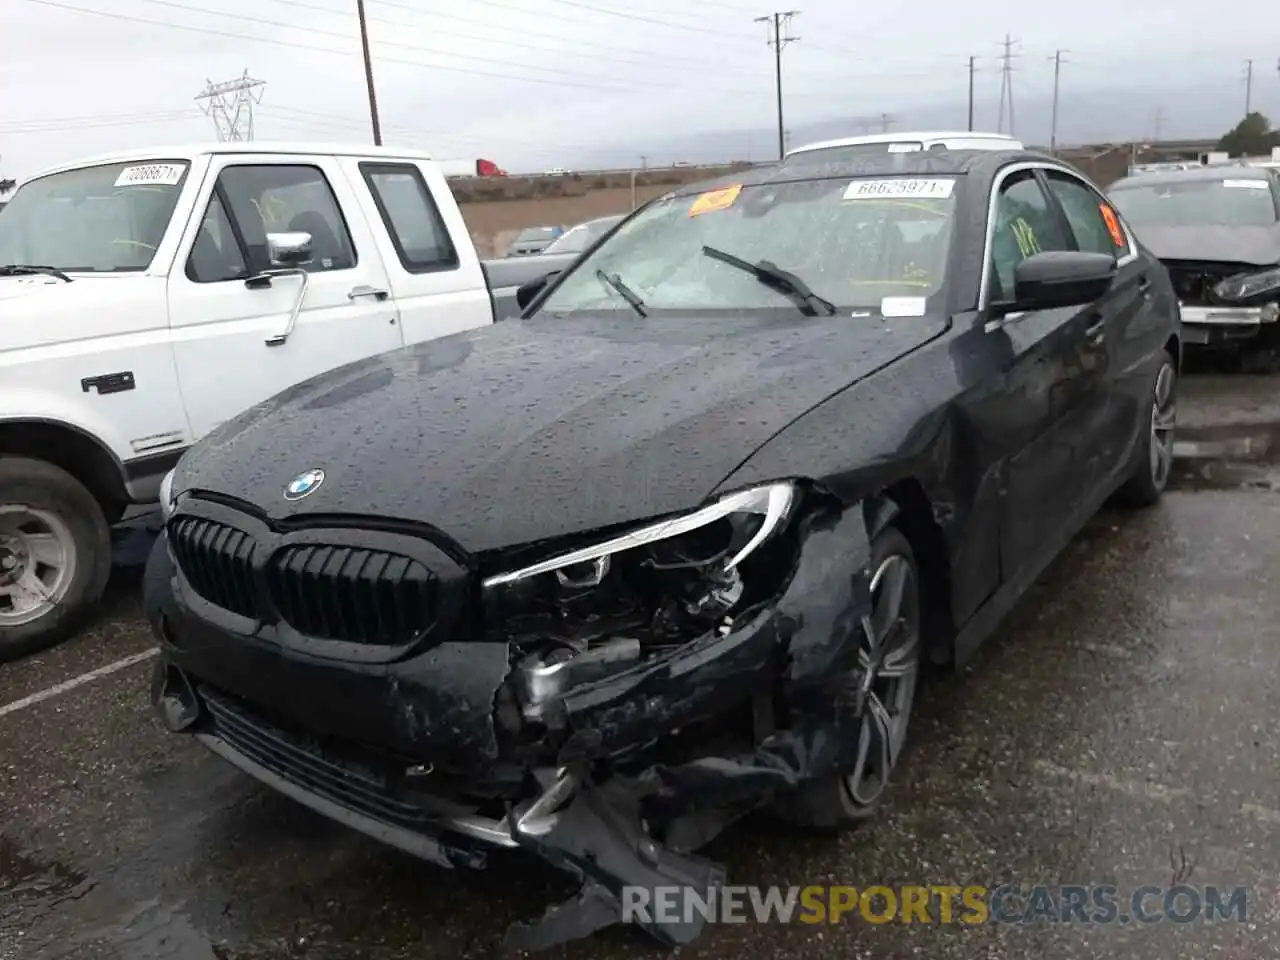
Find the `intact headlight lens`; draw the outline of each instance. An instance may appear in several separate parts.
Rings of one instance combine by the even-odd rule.
[[[661,570],[716,564],[722,572],[732,571],[786,525],[799,494],[793,482],[779,482],[735,492],[693,512],[654,523],[588,547],[485,579],[484,588],[498,587],[554,572],[563,586],[589,587],[601,583],[614,556],[643,547],[653,547],[645,562]]]

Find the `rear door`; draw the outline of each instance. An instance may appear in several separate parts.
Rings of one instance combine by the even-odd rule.
[[[356,189],[332,157],[315,156],[217,155],[169,278],[170,322],[179,381],[193,431],[199,437],[225,420],[296,383],[340,365],[402,346],[399,318],[375,238]],[[272,233],[310,233],[314,255],[293,275],[272,275],[267,242]]]
[[[1002,390],[1010,421],[1028,433],[1008,463],[1000,528],[1002,574],[1007,582],[1042,558],[1044,552],[1057,552],[1062,538],[1070,536],[1082,518],[1089,491],[1089,460],[1095,455],[1098,408],[1104,404],[1104,360],[1097,345],[1102,322],[1093,305],[1013,313],[989,324],[991,336],[1004,339],[1003,351],[1009,358]],[[1060,214],[1031,164],[1009,172],[998,188],[991,258],[988,267],[988,302],[1013,299],[1015,268],[1020,261],[1039,252],[1071,249],[1074,245]]]
[[[1131,461],[1134,445],[1147,434],[1152,368],[1162,348],[1168,325],[1161,318],[1161,307],[1154,299],[1152,264],[1139,257],[1138,249],[1109,202],[1087,182],[1063,169],[1051,168],[1042,171],[1048,186],[1063,212],[1079,250],[1108,254],[1117,258],[1117,275],[1107,296],[1098,302],[1097,309],[1104,323],[1099,352],[1105,352],[1104,403],[1096,409],[1101,421],[1087,426],[1098,439],[1090,482],[1104,486],[1117,479]]]
[[[465,224],[445,180],[433,163],[409,160],[380,160],[344,158],[341,162],[348,179],[358,186],[367,217],[374,227],[373,241],[387,267],[388,281],[399,313],[405,343],[413,343],[493,323],[494,311],[487,282]]]

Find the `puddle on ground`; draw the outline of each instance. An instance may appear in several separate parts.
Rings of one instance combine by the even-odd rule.
[[[14,842],[0,835],[0,960],[72,960],[84,956],[99,956],[94,947],[105,948],[106,954],[126,960],[217,960],[235,955],[211,943],[182,912],[157,900],[127,905],[101,887],[86,875],[56,862],[45,862],[22,851]]]
[[[1252,461],[1203,459],[1205,460],[1175,460],[1171,481],[1173,488],[1188,490],[1257,490],[1280,492],[1280,463]]]

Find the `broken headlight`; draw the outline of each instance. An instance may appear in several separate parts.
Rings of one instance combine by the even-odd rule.
[[[730,494],[696,511],[647,525],[631,532],[530,565],[485,579],[486,590],[553,573],[561,584],[568,587],[590,587],[602,584],[616,556],[643,549],[649,566],[659,570],[712,565],[725,572],[736,570],[755,550],[786,525],[797,496],[795,485],[788,482],[756,487]]]
[[[527,718],[542,717],[543,704],[575,685],[625,669],[651,655],[680,646],[711,632],[730,632],[736,618],[777,595],[789,578],[791,541],[783,535],[791,529],[800,492],[793,483],[780,482],[731,493],[693,512],[658,521],[484,580],[485,634],[510,643],[514,650],[517,702]]]
[[[798,497],[798,488],[788,481],[737,491],[692,512],[661,520],[484,580],[487,624],[519,642],[527,624],[531,636],[563,638],[577,646],[599,636],[642,634],[644,646],[664,637],[673,641],[746,606],[761,592],[774,593],[780,579],[747,571],[761,562],[761,555],[789,525]]]

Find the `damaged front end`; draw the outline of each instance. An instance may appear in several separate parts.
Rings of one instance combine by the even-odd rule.
[[[520,847],[583,879],[580,895],[533,925],[512,928],[509,944],[529,950],[580,937],[622,919],[623,889],[689,886],[705,892],[725,882],[721,867],[692,855],[726,825],[808,783],[849,769],[856,760],[859,724],[858,645],[870,603],[868,517],[807,485],[786,481],[730,494],[697,511],[586,541],[500,558],[484,576],[474,639],[440,642],[419,654],[381,664],[320,663],[287,649],[217,637],[180,598],[189,590],[162,541],[152,563],[171,567],[148,579],[148,611],[166,643],[152,697],[170,729],[192,732],[227,760],[326,815],[444,866],[483,866],[487,847]],[[700,923],[635,922],[668,945],[697,937]],[[281,707],[270,700],[272,683],[314,693]],[[462,752],[439,749],[452,732],[468,735]],[[370,713],[381,715],[387,736],[372,744]],[[228,670],[223,660],[247,652],[258,659]],[[398,717],[416,715],[413,737]],[[359,718],[345,731],[333,716]]]

